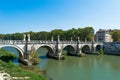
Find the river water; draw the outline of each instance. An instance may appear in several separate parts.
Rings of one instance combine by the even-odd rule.
[[[40,54],[41,62],[35,67],[39,67],[41,69],[46,70],[46,71],[50,78],[51,77],[53,78],[50,80],[120,80],[120,56],[108,55],[87,55],[84,57],[65,56],[65,60],[59,60],[49,59],[45,57],[46,51],[47,53],[46,49],[41,49]]]

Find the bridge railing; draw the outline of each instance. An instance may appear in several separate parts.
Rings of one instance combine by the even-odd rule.
[[[32,40],[27,43],[29,44],[56,44],[56,41],[50,41],[46,40],[48,41],[38,40]]]
[[[50,41],[46,40],[48,41],[42,40],[32,40],[27,42],[29,43],[27,44],[56,44],[58,42],[56,41]],[[25,44],[26,42],[22,40],[0,40],[0,44]],[[65,44],[77,44],[77,41],[61,41],[58,43]],[[93,42],[89,41],[91,42],[85,42],[81,41],[78,43],[83,44],[91,44]],[[103,42],[94,42],[94,44],[101,44]]]
[[[0,40],[0,44],[25,44],[25,41],[21,40]]]
[[[76,44],[78,42],[76,41],[60,41],[61,44]]]
[[[0,40],[0,44],[25,44],[26,42],[22,40]],[[37,40],[30,40],[32,41],[28,41],[28,44],[56,44],[56,41],[49,41]]]

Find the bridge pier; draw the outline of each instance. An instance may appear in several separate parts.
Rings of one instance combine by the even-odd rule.
[[[64,55],[63,57],[61,47],[59,43],[60,43],[60,41],[59,34],[57,40],[55,47],[54,48],[54,52],[53,50],[54,54],[52,54],[48,52],[46,56],[49,58],[53,58],[59,60],[63,60],[64,59]],[[53,36],[51,39],[52,43],[53,41]]]
[[[47,56],[49,58],[51,58],[59,60],[64,60],[65,59],[63,55],[62,56],[60,51],[60,53],[58,52],[54,53],[56,54],[47,53],[46,57]]]
[[[80,56],[81,53],[79,45],[80,41],[79,37],[78,36],[77,46],[76,55],[79,56]]]
[[[24,53],[24,57],[19,59],[20,62],[26,65],[32,65],[32,63],[28,60],[30,56],[30,53],[28,53],[28,41],[30,41],[30,35],[28,34],[29,35],[24,35],[25,43]]]
[[[28,35],[26,35],[25,38],[25,45],[24,58],[27,59],[28,59],[29,55],[28,57],[29,53],[28,55]]]
[[[60,41],[59,34],[58,36],[56,46],[56,50],[55,51],[56,57],[58,60],[62,60],[65,59],[63,55],[62,54],[61,46],[59,45]]]
[[[80,47],[80,40],[78,36],[77,46],[76,55],[80,57],[83,56],[85,56],[85,54],[81,52],[79,45]]]

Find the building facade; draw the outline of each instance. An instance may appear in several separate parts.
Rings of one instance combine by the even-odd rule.
[[[112,35],[111,34],[112,30],[110,28],[109,30],[99,29],[100,30],[96,32],[95,37],[95,41],[98,42],[113,42]]]

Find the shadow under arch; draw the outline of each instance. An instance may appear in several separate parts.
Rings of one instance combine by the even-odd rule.
[[[101,45],[97,45],[95,48],[97,52],[98,51],[101,49]]]
[[[64,47],[62,53],[64,55],[70,55],[75,54],[75,49],[72,45],[68,45]]]
[[[17,46],[13,45],[2,45],[4,46],[0,46],[0,48],[11,52],[15,54],[19,57],[24,57],[24,53],[22,49]],[[16,50],[16,51],[15,52],[15,50]],[[18,54],[17,55],[17,53],[18,53]]]
[[[36,50],[39,54],[40,58],[45,59],[43,58],[47,58],[46,57],[49,53],[50,55],[54,54],[53,48],[52,48],[49,46],[48,46],[44,45],[46,46],[41,46]],[[41,54],[42,54],[42,55],[41,56]]]
[[[86,53],[86,54],[90,53],[90,47],[88,45],[84,45],[82,48],[82,53]]]

